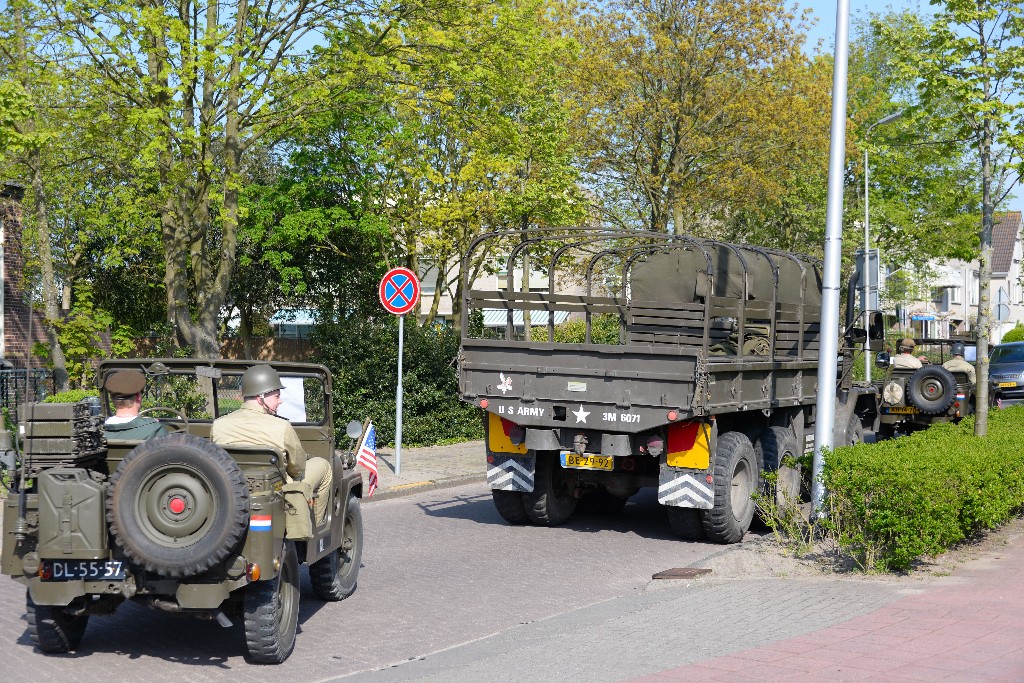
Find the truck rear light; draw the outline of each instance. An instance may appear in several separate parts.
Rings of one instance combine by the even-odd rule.
[[[661,455],[664,451],[664,441],[660,436],[652,435],[647,439],[646,448],[651,455],[656,457]]]
[[[250,563],[246,565],[246,575],[249,581],[258,581],[260,577],[261,573],[260,566],[256,563]]]
[[[669,410],[667,414],[667,419],[674,422],[678,419],[678,415],[677,411],[673,410]]]
[[[479,404],[482,409],[486,409],[489,405],[489,401],[486,399],[481,399]]]

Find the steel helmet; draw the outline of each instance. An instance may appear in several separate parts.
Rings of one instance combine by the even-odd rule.
[[[276,370],[267,364],[251,366],[242,374],[241,391],[243,398],[262,396],[270,392],[285,388]]]
[[[954,342],[951,347],[951,351],[952,355],[957,356],[965,356],[965,345],[961,342]]]

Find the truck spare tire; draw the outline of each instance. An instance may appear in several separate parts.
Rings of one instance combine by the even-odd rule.
[[[174,434],[147,441],[134,449],[120,462],[111,479],[111,493],[107,500],[107,517],[113,539],[132,563],[159,575],[178,578],[199,574],[214,567],[238,547],[247,529],[249,514],[249,499],[247,482],[236,462],[220,447],[202,438],[185,434]]]
[[[906,382],[906,397],[909,404],[915,407],[923,414],[934,415],[946,412],[955,400],[957,389],[956,379],[950,371],[938,365],[929,365],[916,370]]]

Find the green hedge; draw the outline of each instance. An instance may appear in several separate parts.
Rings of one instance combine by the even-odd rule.
[[[86,398],[93,397],[98,397],[99,394],[97,390],[76,389],[54,394],[46,398],[43,402],[50,403],[76,403]]]
[[[371,418],[378,430],[378,444],[394,443],[397,376],[397,318],[390,316],[374,320],[359,319],[318,325],[311,336],[315,360],[329,367],[333,374],[335,422],[342,426],[352,419]],[[481,410],[459,400],[455,361],[459,347],[459,332],[445,326],[422,328],[407,321],[404,327],[403,392],[403,445],[415,446],[455,442],[483,437]]]
[[[1024,453],[1019,436],[1024,432],[1024,406],[991,411],[987,437],[973,436],[973,419],[966,419],[959,424],[939,424],[906,437],[870,444],[839,448],[827,456],[822,478],[828,494],[826,527],[844,550],[867,570],[906,570],[920,557],[938,554],[983,529],[992,529],[1024,509]]]

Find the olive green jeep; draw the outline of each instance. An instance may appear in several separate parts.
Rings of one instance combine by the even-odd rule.
[[[876,437],[880,440],[910,433],[940,422],[956,422],[974,411],[975,389],[964,372],[952,372],[943,367],[942,363],[951,358],[950,346],[964,341],[956,339],[915,339],[915,353],[926,361],[920,368],[903,368],[894,366],[888,353],[877,353],[876,366],[885,371],[877,380],[879,424]]]
[[[363,429],[356,421],[348,424],[349,452],[335,450],[330,371],[318,364],[272,363],[285,386],[279,415],[292,423],[308,455],[326,458],[334,467],[326,519],[317,524],[302,482],[288,484],[283,453],[271,447],[218,446],[209,440],[212,420],[241,406],[240,376],[253,362],[186,359],[105,360],[98,369],[98,386],[113,372],[130,367],[147,375],[142,412],[159,420],[170,433],[147,441],[104,440],[102,416],[112,414],[109,397],[101,391],[99,404],[30,404],[19,417],[20,447],[11,475],[16,485],[4,504],[1,571],[27,586],[27,622],[32,641],[43,653],[61,653],[78,648],[90,616],[110,614],[126,599],[144,603],[155,609],[217,621],[226,628],[243,621],[249,659],[257,663],[281,663],[294,647],[300,596],[299,565],[307,563],[314,593],[325,602],[345,599],[355,591],[364,537],[359,502],[363,490],[352,447]]]

